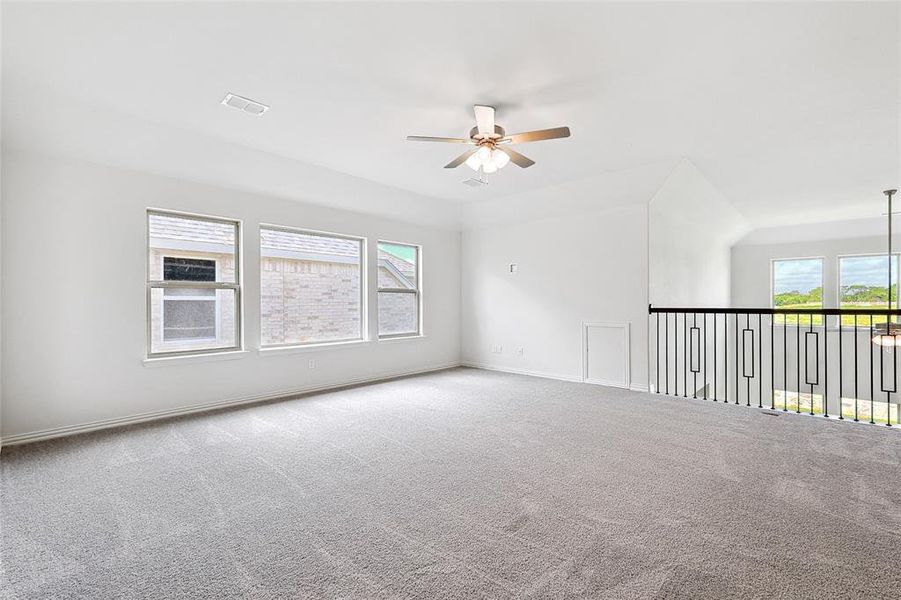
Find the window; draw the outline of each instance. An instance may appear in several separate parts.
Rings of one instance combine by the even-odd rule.
[[[217,308],[216,289],[189,289],[163,288],[162,341],[181,340],[215,340],[217,336]],[[201,281],[206,282],[215,281],[216,261],[212,260],[163,256],[163,281]]]
[[[420,300],[420,247],[412,245],[379,241],[378,246],[379,267],[378,272],[378,329],[380,338],[385,338],[414,335],[418,335],[421,331]]]
[[[887,268],[888,256],[882,255],[839,256],[839,308],[851,309],[886,308],[889,297]],[[897,300],[898,254],[893,254],[892,259],[892,277],[891,299],[894,304]],[[843,325],[853,325],[855,320],[854,315],[846,315],[842,317]],[[858,325],[870,326],[870,316],[857,317]],[[874,323],[885,321],[885,317],[876,316],[872,319]]]
[[[272,226],[262,226],[260,232],[261,268],[261,344],[266,347],[359,340],[363,339],[363,280],[364,239],[359,238]]]
[[[773,260],[772,265],[772,304],[775,309],[819,309],[823,307],[823,260],[819,258]],[[811,315],[775,315],[775,323],[811,325]],[[822,316],[814,315],[812,324],[822,324]]]
[[[236,221],[153,211],[148,211],[148,351],[150,357],[237,349],[241,347],[240,329],[239,225]]]

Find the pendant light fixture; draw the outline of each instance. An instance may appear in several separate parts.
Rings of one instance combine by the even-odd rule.
[[[901,346],[901,324],[891,321],[891,316],[886,315],[886,323],[880,323],[876,324],[874,329],[875,333],[872,339],[873,344],[885,347],[894,347]],[[887,253],[888,259],[887,263],[888,281],[888,309],[892,310],[892,199],[897,190],[892,189],[883,191],[888,200],[888,212],[887,216],[888,228],[888,248]]]

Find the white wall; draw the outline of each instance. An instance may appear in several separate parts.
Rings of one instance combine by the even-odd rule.
[[[570,379],[581,379],[582,359],[581,321],[625,321],[631,323],[631,381],[637,387],[647,386],[647,206],[642,204],[575,213],[522,223],[501,225],[464,232],[462,261],[463,275],[463,362],[493,368],[515,370]],[[509,263],[517,263],[518,273],[509,274]],[[492,352],[492,346],[503,346],[500,353]],[[518,347],[524,348],[521,357],[515,353]]]
[[[843,239],[828,239],[816,241],[804,241],[775,244],[738,244],[732,248],[732,293],[734,305],[742,307],[771,307],[771,263],[772,259],[819,257],[824,258],[823,267],[824,307],[838,307],[838,256],[852,254],[885,253],[888,249],[885,235]],[[792,239],[790,235],[786,235],[785,239]]]
[[[649,296],[651,304],[658,307],[688,308],[693,307],[729,307],[731,302],[730,285],[731,245],[748,230],[748,223],[690,161],[682,160],[673,170],[649,203]],[[689,368],[683,328],[699,322],[694,314],[679,327],[677,316],[658,315],[652,319],[648,343],[650,348],[649,357],[653,389],[675,389],[677,382],[686,387],[685,374]],[[720,331],[715,341],[713,331],[703,328],[705,344],[723,343],[725,332]],[[691,394],[705,385],[701,378],[695,388],[693,379]],[[717,379],[717,387],[722,388],[721,380]],[[657,340],[657,327],[662,330]],[[672,347],[666,350],[667,339]],[[672,368],[666,369],[667,360]],[[680,383],[678,373],[683,373]]]
[[[664,307],[725,307],[730,305],[730,275],[731,245],[749,229],[747,222],[703,175],[688,160],[683,160],[676,167],[651,200],[649,210],[649,297],[652,305]]]
[[[29,85],[20,80],[7,83],[3,92],[5,144],[9,148],[81,159],[100,164],[240,190],[254,194],[294,199],[305,203],[347,210],[396,220],[459,230],[461,209],[455,203],[423,196],[397,187],[381,184],[202,133],[136,117],[111,108],[87,103],[83,98],[64,97],[45,87]],[[274,122],[240,119],[221,126],[225,132],[239,126],[285,127],[278,120]],[[299,139],[297,144],[308,145],[309,140]],[[224,107],[212,105],[212,109],[227,111]],[[31,119],[38,113],[42,118]]]
[[[4,156],[2,242],[2,328],[3,332],[2,433],[3,438],[234,399],[248,398],[456,364],[460,354],[460,234],[294,201],[70,160],[9,151]],[[424,338],[275,355],[259,353],[259,268],[258,225],[262,222],[366,236],[369,241],[369,277],[376,277],[375,243],[379,237],[423,245]],[[243,220],[245,354],[236,359],[204,362],[176,361],[166,366],[145,367],[145,313],[146,207],[171,209],[236,218]],[[375,315],[376,294],[370,286],[370,315]],[[369,324],[370,339],[377,337],[374,318]],[[310,359],[315,357],[316,369],[307,368]]]

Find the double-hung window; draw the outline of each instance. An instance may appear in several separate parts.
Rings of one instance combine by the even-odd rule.
[[[364,272],[365,241],[361,238],[266,225],[260,229],[261,341],[263,347],[354,341],[363,339]]]
[[[772,304],[774,309],[800,310],[811,309],[815,310],[823,308],[823,258],[803,258],[801,259],[780,259],[772,261]],[[777,314],[774,318],[776,324],[811,324],[811,315],[800,314],[791,314],[781,315]],[[819,315],[813,315],[812,324],[821,324],[823,318]]]
[[[378,246],[378,330],[380,338],[386,338],[419,335],[421,331],[421,292],[420,288],[421,272],[421,250],[419,246],[392,242],[379,241]]]
[[[241,295],[239,264],[239,222],[232,220],[150,210],[148,214],[148,272],[147,287],[148,357],[240,349],[241,345],[240,309]]]
[[[888,258],[886,254],[869,255],[839,256],[839,307],[845,309],[887,309],[890,292],[893,307],[897,307],[897,291],[899,254],[893,254],[892,259],[891,291],[889,287],[887,271]],[[844,325],[853,325],[856,319],[858,325],[870,326],[870,316],[843,315],[842,320]],[[872,318],[874,323],[885,322],[885,316],[877,316]]]

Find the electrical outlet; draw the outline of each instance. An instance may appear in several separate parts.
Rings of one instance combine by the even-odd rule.
[[[516,355],[519,356],[523,356],[524,354],[524,347],[522,346],[518,346],[516,349]]]
[[[310,359],[308,362],[308,368],[311,369],[315,369],[316,364],[314,359]]]
[[[491,352],[497,354],[501,354],[503,350],[503,349],[502,345],[492,345],[491,348]]]

